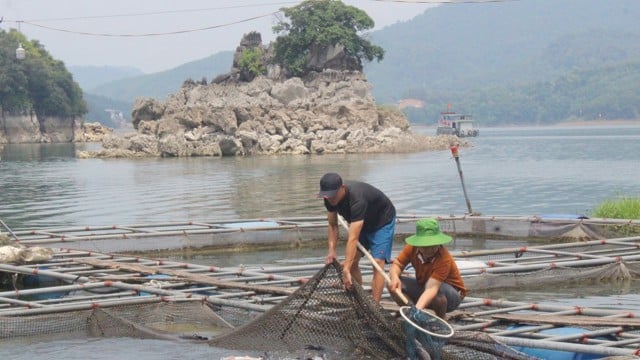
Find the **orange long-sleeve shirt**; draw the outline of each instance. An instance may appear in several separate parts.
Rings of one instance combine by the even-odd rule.
[[[462,297],[466,296],[468,291],[465,286],[458,268],[453,258],[446,247],[442,246],[434,258],[430,262],[424,263],[417,257],[417,248],[407,244],[394,261],[403,271],[410,262],[415,269],[417,283],[424,286],[430,277],[445,283],[449,284],[461,292]]]

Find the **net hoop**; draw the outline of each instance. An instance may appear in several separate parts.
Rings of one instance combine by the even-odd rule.
[[[442,338],[451,338],[454,334],[454,330],[452,326],[447,322],[441,318],[436,315],[422,309],[418,310],[426,314],[431,318],[436,320],[439,324],[441,329],[448,329],[448,332],[444,334],[440,333],[432,332],[423,328],[419,325],[414,322],[410,317],[405,314],[405,311],[412,309],[410,306],[402,306],[399,310],[401,316],[410,324],[415,328],[431,336]]]

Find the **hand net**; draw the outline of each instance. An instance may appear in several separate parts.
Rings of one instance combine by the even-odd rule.
[[[354,284],[353,291],[345,291],[342,281],[342,267],[336,262],[325,266],[304,285],[291,295],[262,315],[228,333],[209,340],[210,345],[227,349],[266,352],[269,358],[311,358],[309,351],[320,352],[329,358],[352,359],[372,358],[381,359],[441,359],[445,360],[466,359],[480,360],[509,359],[515,360],[532,358],[496,342],[493,338],[483,333],[457,332],[454,336],[433,341],[422,336],[403,329],[404,319],[395,317],[388,311],[373,302],[358,285]],[[414,352],[407,351],[411,344],[416,347]]]

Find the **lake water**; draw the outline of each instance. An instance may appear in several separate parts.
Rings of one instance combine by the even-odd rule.
[[[382,189],[394,202],[400,214],[461,214],[467,212],[457,167],[449,151],[402,154],[375,154],[230,158],[144,159],[75,159],[75,148],[89,145],[45,145],[6,145],[0,155],[0,218],[13,230],[29,228],[169,222],[179,220],[208,221],[235,219],[324,215],[323,203],[315,197],[320,177],[327,171],[340,172],[344,178],[367,181]],[[601,201],[622,196],[640,197],[640,126],[592,127],[502,128],[481,129],[480,137],[471,139],[472,146],[460,149],[460,162],[473,211],[487,215],[588,214]],[[37,342],[39,343],[13,342],[0,345],[0,356],[9,359],[65,358],[70,359],[185,359],[220,358],[230,353],[209,347],[150,340],[115,339]],[[517,300],[548,300],[573,304],[585,300],[588,305],[612,303],[624,307],[640,309],[637,285],[627,288],[573,289],[558,289],[527,293]],[[263,263],[290,256],[323,256],[325,249],[315,250],[294,250],[302,253],[225,254],[226,260],[240,263]],[[433,129],[415,128],[416,132],[433,133]],[[213,257],[198,262],[216,261]]]
[[[13,229],[78,225],[116,225],[183,220],[210,220],[323,215],[322,202],[315,198],[320,177],[327,171],[338,171],[345,178],[367,181],[382,189],[392,200],[400,213],[462,214],[467,210],[456,165],[449,150],[444,151],[402,154],[377,154],[227,158],[109,159],[77,159],[73,157],[76,145],[6,145],[0,156],[0,218]],[[560,213],[587,214],[601,201],[621,195],[640,196],[640,126],[619,127],[576,127],[483,129],[480,136],[471,140],[473,146],[460,149],[460,162],[472,209],[483,214],[498,215]],[[421,133],[434,130],[418,128]]]

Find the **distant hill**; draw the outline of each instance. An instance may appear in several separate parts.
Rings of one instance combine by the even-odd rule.
[[[107,110],[111,110],[122,113],[123,119],[128,119],[127,123],[130,123],[131,111],[133,106],[133,102],[128,102],[104,97],[85,92],[84,91],[83,98],[87,104],[88,112],[84,117],[85,121],[90,122],[99,122],[104,125],[113,128],[117,128],[122,127],[123,124],[119,123],[116,119],[112,119],[111,113]]]
[[[88,91],[93,94],[117,100],[133,103],[137,97],[152,97],[160,99],[164,99],[167,95],[175,92],[180,88],[186,79],[200,80],[205,77],[209,82],[218,75],[230,71],[232,63],[233,52],[229,51],[224,51],[199,60],[186,63],[173,69],[157,73],[126,78],[102,84]]]
[[[500,2],[444,4],[428,10],[409,21],[395,24],[367,35],[375,44],[383,47],[386,51],[384,61],[366,64],[365,71],[378,104],[394,104],[403,99],[415,99],[425,107],[404,109],[412,122],[433,123],[449,102],[455,110],[473,114],[481,125],[512,123],[546,123],[572,119],[590,119],[603,116],[610,118],[640,118],[640,68],[637,63],[640,59],[640,0],[521,0]],[[147,96],[162,99],[177,90],[186,79],[200,80],[203,76],[210,80],[217,75],[229,71],[232,61],[232,52],[224,52],[160,73],[117,80],[91,89],[90,93],[132,104],[136,97]]]
[[[373,92],[378,101],[392,103],[402,98],[425,92],[462,92],[472,89],[521,84],[553,79],[570,71],[640,59],[640,0],[522,0],[491,3],[446,4],[430,9],[410,21],[393,25],[371,34],[372,41],[386,49],[385,59],[380,63],[371,63],[366,66],[367,77],[374,86]]]
[[[122,112],[125,119],[129,119],[136,97],[151,97],[163,99],[169,94],[176,92],[185,80],[190,78],[196,81],[206,77],[209,81],[218,75],[229,71],[231,67],[233,52],[222,52],[203,59],[190,62],[170,70],[158,73],[144,75],[140,70],[132,68],[104,67],[71,67],[74,80],[79,83],[84,92],[84,96],[89,112],[85,115],[85,119],[92,122],[97,121],[107,126],[116,128],[120,125],[114,122],[106,108]]]
[[[142,71],[136,68],[130,67],[95,66],[70,66],[68,69],[73,76],[74,80],[79,84],[82,89],[86,91],[104,83],[131,77],[142,75]]]

